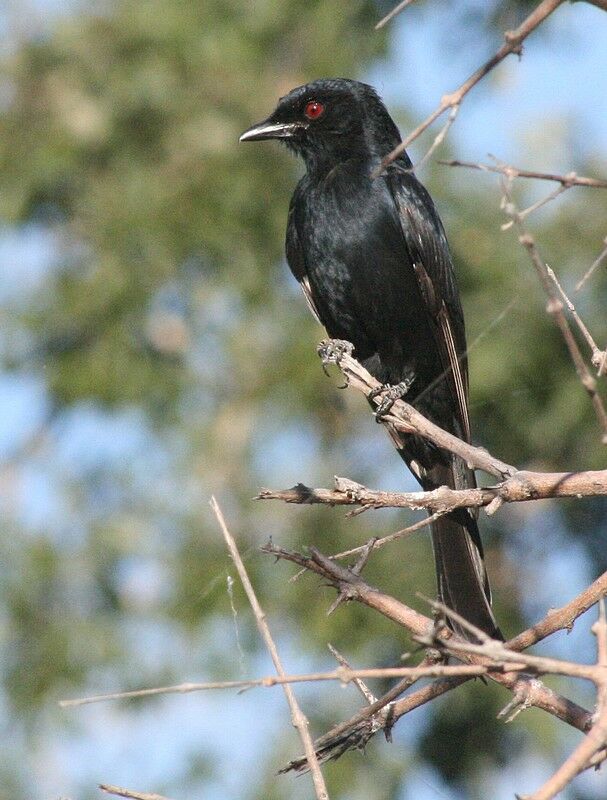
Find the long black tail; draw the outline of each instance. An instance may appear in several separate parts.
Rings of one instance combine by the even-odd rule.
[[[440,517],[432,523],[432,537],[436,569],[439,601],[494,638],[503,639],[491,606],[491,593],[484,561],[483,550],[475,514],[471,509],[462,508]],[[403,434],[388,426],[388,431],[399,453],[421,485],[424,490],[429,491],[444,486],[454,489],[464,489],[477,487],[474,473],[458,456],[440,450],[417,436]],[[451,620],[447,620],[450,627],[465,639],[475,638],[471,634]]]
[[[494,616],[491,605],[491,594],[483,557],[483,550],[475,515],[471,510],[463,508],[441,517],[432,523],[432,537],[436,568],[439,600],[445,605],[494,638],[503,639]],[[423,488],[429,490],[445,485],[455,489],[471,488],[476,485],[474,474],[456,456],[450,464],[439,463],[426,470],[420,478]],[[471,638],[471,634],[450,620],[449,626],[466,639]]]

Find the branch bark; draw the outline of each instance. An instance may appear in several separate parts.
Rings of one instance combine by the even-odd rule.
[[[359,741],[366,741],[386,724],[394,725],[399,718],[466,682],[469,678],[462,676],[439,679],[399,700],[398,699],[412,684],[412,680],[399,682],[375,702],[373,707],[363,708],[348,720],[330,730],[315,742],[318,754],[325,758],[336,757]],[[511,650],[520,652],[560,630],[571,630],[576,619],[607,594],[607,571],[589,587],[563,607],[551,611],[541,620],[509,641],[508,646]],[[607,758],[607,750],[596,755],[589,763],[588,767],[597,765]],[[290,769],[300,769],[305,766],[305,759],[291,762]],[[391,703],[389,716],[382,711]],[[440,657],[436,651],[430,658],[435,660]],[[421,663],[428,663],[428,657]]]
[[[434,635],[435,623],[433,619],[423,615],[394,598],[369,585],[353,570],[340,566],[314,548],[310,549],[311,556],[306,556],[267,545],[261,550],[278,558],[288,560],[321,576],[337,589],[341,598],[348,601],[355,600],[374,609],[411,632],[414,636],[426,639]],[[591,725],[592,715],[585,709],[553,691],[536,679],[532,681],[516,674],[491,675],[491,679],[507,688],[520,698],[519,704],[541,708],[582,731],[586,731]],[[468,663],[483,664],[488,662],[481,656],[468,656],[464,657]],[[445,628],[440,634],[446,640],[460,641],[453,633]]]
[[[402,400],[397,400],[387,414],[382,417],[382,421],[405,433],[416,433],[444,449],[459,455],[470,467],[482,470],[501,479],[514,475],[517,471],[515,467],[504,462],[491,455],[486,449],[470,445],[439,427],[425,417],[411,405]],[[348,384],[361,392],[368,398],[373,391],[381,388],[381,384],[355,359],[345,352],[338,360],[337,365],[344,375]],[[380,405],[381,397],[371,398],[376,405]],[[323,348],[325,342],[320,342],[319,351]]]
[[[460,167],[497,173],[513,178],[521,178],[538,179],[560,183],[563,187],[568,188],[575,186],[582,186],[592,188],[607,188],[607,180],[579,176],[574,171],[565,175],[533,171],[515,167],[509,164],[489,164],[456,160],[438,160],[440,164],[453,167]]]
[[[447,513],[455,509],[465,507],[487,507],[498,499],[503,502],[522,502],[549,498],[607,496],[607,470],[574,473],[541,473],[526,471],[518,471],[496,486],[457,490],[444,487],[431,491],[399,492],[372,490],[360,484],[336,476],[334,489],[308,487],[301,483],[289,489],[276,490],[262,489],[255,499],[268,500],[272,499],[295,504],[324,504],[332,506],[357,506],[365,508],[406,508],[414,510],[425,509],[432,512]]]

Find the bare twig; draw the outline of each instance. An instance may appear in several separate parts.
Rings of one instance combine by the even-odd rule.
[[[494,55],[465,80],[458,89],[451,93],[443,96],[437,108],[406,137],[404,141],[388,154],[382,161],[375,174],[379,174],[391,163],[438,118],[448,109],[459,107],[467,93],[509,55],[513,53],[520,55],[522,51],[522,42],[562,4],[565,0],[542,0],[517,29],[504,33],[505,42]]]
[[[566,306],[590,350],[591,362],[598,371],[605,357],[605,352],[600,350],[586,326],[577,313],[574,305],[565,292],[552,268],[546,265],[546,269],[549,276],[555,285],[560,296]]]
[[[568,349],[581,383],[591,399],[602,433],[602,442],[607,445],[607,414],[601,397],[597,390],[597,383],[587,367],[576,340],[571,330],[563,309],[563,303],[553,281],[550,276],[547,266],[541,256],[533,237],[525,228],[513,200],[508,182],[504,181],[503,187],[504,199],[503,206],[505,211],[513,220],[518,230],[519,241],[526,250],[548,298],[547,311],[552,317],[560,330]]]
[[[414,168],[417,169],[424,165],[435,151],[443,142],[450,128],[456,120],[460,106],[456,105],[451,110],[446,122],[436,136],[428,150],[420,160],[416,163]]]
[[[607,496],[607,470],[572,473],[539,473],[521,470],[516,472],[497,486],[455,490],[445,486],[432,491],[398,492],[371,490],[359,484],[356,492],[345,490],[340,487],[338,478],[334,489],[312,488],[299,484],[289,489],[277,490],[262,489],[256,499],[269,499],[298,504],[352,505],[373,508],[406,508],[416,510],[425,509],[441,515],[462,507],[487,507],[497,499],[503,502],[521,502],[549,498]],[[424,526],[429,520],[423,520],[408,528],[381,539],[374,540],[370,547],[374,549]],[[331,558],[345,557],[361,551],[365,546],[337,554]]]
[[[372,550],[377,550],[389,543],[408,536],[419,530],[429,526],[437,519],[443,516],[444,512],[436,512],[419,521],[384,537],[372,539],[368,543],[330,556],[331,559],[339,559],[344,558],[361,553],[368,547]]]
[[[375,29],[379,30],[397,15],[407,7],[412,4],[416,0],[403,0],[399,3],[385,16],[375,25]]]
[[[517,168],[512,165],[497,161],[493,164],[452,160],[438,160],[440,164],[453,167],[461,167],[505,175],[508,179],[519,178],[538,179],[548,181],[557,182],[561,185],[556,191],[529,207],[518,212],[521,219],[548,202],[564,191],[575,186],[590,188],[607,188],[607,180],[579,176],[573,171],[566,174],[547,173]],[[601,263],[607,256],[607,247],[605,247],[579,282],[575,285],[575,292],[579,291]],[[505,229],[510,227],[515,223],[511,220],[501,228]],[[607,246],[607,237],[603,242]]]
[[[393,667],[353,669],[344,660],[340,668],[330,671],[297,674],[271,675],[255,678],[230,681],[200,682],[191,682],[175,685],[156,687],[97,695],[60,701],[60,707],[73,707],[103,702],[173,694],[184,694],[204,691],[259,688],[267,688],[298,683],[337,682],[344,684],[352,682],[356,685],[364,679],[411,678],[415,680],[424,677],[453,676],[466,675],[473,676],[484,675],[493,669],[494,665],[447,665],[441,664],[424,667]],[[518,667],[507,667],[505,671],[515,671]],[[375,702],[375,698],[371,701],[365,694],[368,703]],[[339,655],[329,646],[334,655]],[[505,670],[499,665],[498,671]]]
[[[353,555],[368,554],[384,546],[389,543],[408,536],[417,531],[431,525],[434,521],[443,516],[443,512],[436,512],[427,516],[413,524],[381,538],[373,537],[364,544],[329,556],[333,560],[349,557]],[[299,579],[300,576],[306,572],[304,568],[293,575],[289,580],[293,582]],[[270,490],[261,490],[261,494],[253,499],[271,499],[264,495]],[[372,506],[363,506],[358,507],[359,511],[368,510]]]
[[[513,651],[509,645],[499,640],[493,639],[441,602],[429,600],[433,608],[452,619],[479,639],[479,643],[454,637],[450,637],[443,640],[440,633],[424,642],[423,637],[418,637],[422,643],[440,647],[450,654],[461,658],[462,654],[470,654],[484,657],[503,667],[508,664],[515,665],[520,670],[532,671],[538,674],[559,674],[593,681],[597,679],[597,665],[590,665]]]
[[[168,798],[155,793],[150,793],[138,792],[112,785],[104,784],[100,784],[99,789],[109,794],[121,797],[130,798],[133,800],[168,800]]]
[[[370,706],[377,699],[373,694],[361,678],[357,676],[352,679],[354,684]],[[330,643],[327,644],[328,648],[339,664],[345,668],[351,670],[351,666],[344,656]]]
[[[245,567],[237,548],[235,541],[229,531],[220,508],[214,496],[210,504],[219,524],[227,546],[235,565],[255,616],[258,628],[270,655],[279,676],[285,678],[286,674],[272,636],[264,613],[259,603]],[[308,721],[300,708],[290,685],[285,684],[284,691],[291,713],[292,723],[298,731],[304,746],[304,750],[312,776],[317,800],[328,800],[328,794],[309,730]]]
[[[519,210],[518,215],[519,220],[523,220],[532,213],[555,199],[567,190],[568,186],[560,186],[545,196],[524,209]],[[504,231],[508,230],[514,226],[515,222],[511,220],[501,225],[501,230]]]
[[[604,261],[607,256],[607,246],[606,246],[595,260],[579,282],[576,284],[575,291],[580,291],[587,281],[592,275],[598,267]],[[604,244],[607,245],[607,237],[604,240]]]
[[[519,178],[538,179],[560,183],[565,189],[575,186],[582,186],[592,188],[607,188],[607,180],[579,176],[573,171],[565,175],[527,170],[518,168],[512,165],[499,162],[492,164],[469,162],[457,160],[440,160],[439,163],[446,166],[470,168],[482,171],[498,173],[510,178]]]

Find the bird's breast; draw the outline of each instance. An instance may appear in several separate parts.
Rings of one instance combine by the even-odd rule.
[[[342,169],[329,174],[325,180],[307,188],[297,210],[298,228],[312,295],[330,336],[351,340],[361,360],[378,353],[384,366],[397,364],[396,372],[417,367],[419,349],[435,347],[432,336],[399,217],[387,185],[383,179],[372,180],[366,175],[351,174]],[[401,380],[391,369],[387,368],[384,379]]]

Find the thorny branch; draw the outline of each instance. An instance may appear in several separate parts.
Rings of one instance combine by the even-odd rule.
[[[371,507],[406,507],[414,509],[426,508],[434,512],[445,513],[459,507],[486,507],[491,514],[505,502],[517,502],[554,497],[581,497],[607,494],[607,471],[586,471],[578,473],[541,473],[522,471],[499,460],[483,448],[470,445],[435,425],[404,400],[397,400],[382,420],[401,431],[420,435],[437,445],[460,456],[471,466],[485,471],[499,478],[501,482],[497,486],[458,490],[442,487],[434,491],[401,493],[370,490],[358,483],[342,478],[336,478],[335,489],[312,489],[300,483],[291,489],[275,491],[264,489],[258,494],[258,499],[278,499],[292,503],[323,503],[331,505],[355,505]],[[360,363],[345,351],[334,360],[344,375],[348,384],[369,397],[380,385]],[[562,291],[556,279],[551,279],[547,268],[537,254],[546,283],[546,289],[554,296],[557,291]],[[596,390],[596,380],[588,373],[589,378],[584,385],[593,388],[599,410],[603,408],[602,401]],[[565,319],[568,333],[575,346],[578,360],[585,364]],[[553,313],[560,311],[560,319],[564,316],[562,303],[557,295],[559,306]],[[318,347],[321,353],[326,349],[326,341]],[[607,432],[607,415],[605,415],[605,429]],[[379,398],[372,398],[375,403],[381,402]]]
[[[310,551],[311,555],[307,556],[282,549],[269,544],[264,547],[263,551],[278,558],[290,561],[319,575],[338,590],[340,595],[347,601],[355,600],[377,611],[406,629],[415,636],[426,638],[433,634],[435,626],[433,619],[421,614],[393,597],[366,583],[359,574],[350,569],[340,566],[313,547]],[[510,675],[491,675],[492,679],[513,691],[524,694],[525,702],[547,711],[581,730],[586,730],[592,718],[589,712],[535,681],[533,686],[527,685],[526,679]],[[486,665],[486,661],[476,656],[466,656],[466,662]],[[443,636],[459,641],[455,635],[446,629]]]
[[[509,653],[504,662],[523,664],[526,673],[554,672],[557,668],[555,660],[537,661],[538,657],[518,653],[520,647],[526,647],[553,632],[569,625],[588,608],[588,594],[584,593],[559,612],[552,612],[536,626],[504,645],[490,641],[475,645],[465,642],[444,628],[437,634],[433,621],[366,583],[357,573],[337,565],[313,548],[307,557],[268,545],[263,550],[278,558],[289,560],[321,576],[336,588],[345,599],[358,601],[378,611],[409,630],[424,642],[430,644],[449,642],[453,652],[458,651],[458,657],[468,663],[487,665],[492,647]],[[361,746],[376,732],[394,724],[399,717],[467,680],[467,676],[456,676],[442,679],[395,703],[394,693],[388,698],[380,698],[374,706],[364,709],[353,719],[333,730],[316,742],[318,754],[324,759],[336,757],[351,747]],[[523,709],[533,706],[543,709],[585,732],[591,728],[593,719],[589,712],[554,692],[537,679],[524,674],[488,673],[489,677],[512,691],[515,699],[506,707],[510,718]],[[591,667],[570,663],[563,667],[576,676],[591,679]],[[607,573],[591,587],[594,601],[605,594],[607,586]],[[292,762],[286,769],[305,769],[305,759]],[[381,712],[386,703],[392,703],[388,712]]]
[[[334,489],[312,488],[299,484],[289,489],[277,490],[262,489],[256,499],[276,499],[293,504],[315,504],[359,506],[363,508],[406,508],[414,510],[425,509],[443,514],[464,507],[488,507],[497,500],[503,502],[518,502],[561,497],[587,497],[607,494],[607,470],[572,473],[537,473],[520,470],[496,486],[454,490],[445,486],[431,491],[397,492],[372,490],[347,479],[336,477]]]
[[[505,41],[495,54],[464,81],[458,89],[451,93],[443,96],[437,108],[406,137],[404,141],[388,154],[382,161],[377,171],[378,175],[391,163],[438,118],[448,109],[454,109],[458,108],[469,91],[510,54],[522,55],[522,42],[562,4],[565,0],[542,0],[517,29],[504,33]]]
[[[380,729],[387,734],[400,716],[469,679],[480,675],[508,677],[509,672],[516,673],[509,682],[515,697],[502,714],[513,712],[510,718],[524,708],[537,705],[542,693],[548,692],[548,698],[559,698],[538,681],[529,679],[530,674],[563,674],[590,680],[600,687],[607,685],[607,628],[602,606],[598,622],[592,627],[597,636],[599,658],[596,665],[585,665],[521,653],[522,649],[563,628],[570,629],[575,619],[607,593],[607,572],[562,609],[551,611],[544,619],[506,644],[493,640],[438,602],[429,602],[445,615],[455,617],[479,639],[480,644],[460,639],[442,625],[425,618],[426,633],[417,633],[417,640],[430,647],[423,661],[416,667],[405,667],[353,670],[338,653],[341,666],[332,672],[270,676],[248,680],[191,684],[92,697],[62,703],[69,705],[154,694],[260,686],[266,687],[296,682],[334,680],[357,683],[360,678],[400,677],[404,678],[379,700],[365,696],[371,703],[352,719],[338,726],[315,742],[317,757],[323,760],[337,757],[353,747],[363,745]],[[599,707],[599,715],[584,740],[596,746],[585,745],[589,756],[582,760],[579,747],[568,761],[567,782],[582,770],[600,764],[607,756],[602,744],[601,709],[607,707],[605,703]],[[397,702],[397,697],[421,677],[446,676]],[[138,793],[116,787],[102,786],[105,791],[139,800],[165,800],[158,795]],[[267,552],[301,563],[303,556],[287,553],[268,546]],[[454,665],[442,664],[443,652],[471,662]],[[285,770],[306,768],[308,759],[293,760]],[[358,573],[336,568],[339,581],[349,572],[357,584],[361,583]],[[316,552],[315,564],[322,569],[330,568],[325,557]],[[563,698],[564,709],[584,711]],[[529,800],[545,800],[555,795],[538,793]],[[551,781],[562,780],[564,773],[560,770]],[[523,669],[527,675],[518,675]]]

